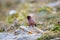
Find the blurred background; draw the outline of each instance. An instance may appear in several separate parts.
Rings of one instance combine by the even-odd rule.
[[[19,20],[19,23],[17,24],[22,25],[27,25],[26,16],[29,15],[30,15],[35,19],[36,23],[40,25],[40,24],[45,23],[42,25],[47,25],[45,26],[52,24],[57,24],[60,19],[60,0],[0,0],[0,26],[2,24],[3,25],[4,24],[9,25],[13,23],[15,17],[16,18]]]
[[[42,37],[37,39],[38,40],[49,40],[53,38],[55,38],[59,37],[60,38],[60,0],[0,0],[0,32],[5,32],[5,28],[7,32],[9,31],[10,32],[11,30],[11,34],[13,31],[14,33],[16,29],[20,29],[19,30],[18,33],[21,29],[18,28],[21,26],[25,26],[24,27],[28,26],[27,19],[26,17],[29,15],[32,16],[32,17],[36,22],[38,29],[40,29],[44,31],[50,31],[47,33],[43,34],[43,36]],[[30,34],[33,32],[29,33]],[[11,27],[11,28],[10,29],[10,27]],[[16,27],[16,28],[15,29],[15,27]],[[9,28],[9,29],[8,30],[8,28]],[[31,31],[31,30],[30,29],[30,31]],[[23,32],[23,31],[22,30],[22,32]],[[24,31],[24,33],[25,33],[25,32]],[[18,35],[18,37],[19,37],[19,36]],[[35,37],[35,36],[34,35],[34,37]],[[32,40],[33,40],[33,39],[32,38]],[[56,39],[54,39],[54,40],[55,40]],[[59,40],[60,40],[60,39],[59,39]]]

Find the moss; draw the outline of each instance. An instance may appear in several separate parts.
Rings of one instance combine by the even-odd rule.
[[[4,28],[3,30],[1,27],[0,32],[4,32]]]
[[[60,25],[55,25],[54,27],[49,30],[53,31],[60,31]]]
[[[42,37],[41,37],[36,40],[48,40],[53,39],[57,37],[59,37],[60,33],[60,32],[54,33],[56,32],[48,32],[50,33],[43,34]]]

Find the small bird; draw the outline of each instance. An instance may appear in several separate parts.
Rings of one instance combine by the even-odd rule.
[[[33,26],[31,27],[36,26],[36,24],[34,20],[33,20],[31,16],[27,16],[28,24],[28,26]]]

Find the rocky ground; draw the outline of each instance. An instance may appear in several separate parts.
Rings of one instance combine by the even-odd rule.
[[[28,30],[28,28],[24,27],[19,27],[22,29],[17,29],[13,32],[1,32],[0,35],[0,40],[35,40],[43,35],[41,34],[43,33],[39,33]],[[41,30],[40,29],[40,31],[41,31]]]

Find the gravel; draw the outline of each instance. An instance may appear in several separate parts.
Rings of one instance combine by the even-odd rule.
[[[40,37],[41,37],[42,34],[41,33],[35,34],[36,33],[28,34],[28,31],[25,31],[24,27],[23,30],[24,28],[23,32],[21,29],[16,29],[16,31],[11,33],[5,32],[0,33],[0,40],[35,40]],[[16,33],[17,33],[17,35],[13,34]],[[28,29],[27,28],[27,30],[28,30]]]

